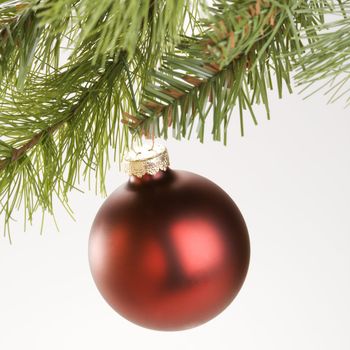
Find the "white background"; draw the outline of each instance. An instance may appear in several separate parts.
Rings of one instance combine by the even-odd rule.
[[[239,206],[245,218],[250,232],[252,251],[250,270],[245,284],[236,300],[218,317],[206,324],[193,330],[171,333],[151,331],[136,326],[123,319],[107,305],[96,289],[90,275],[87,258],[87,245],[90,225],[103,199],[90,192],[71,194],[71,204],[76,214],[76,223],[61,209],[57,208],[58,233],[52,223],[47,223],[43,236],[39,234],[39,222],[24,233],[22,221],[12,226],[13,246],[5,239],[0,239],[0,350],[61,350],[79,349],[166,350],[234,350],[324,350],[350,350],[350,344],[350,134],[350,110],[344,110],[342,104],[327,105],[322,95],[303,101],[299,95],[293,95],[281,100],[271,97],[272,121],[267,121],[263,112],[259,113],[259,126],[255,128],[246,116],[246,136],[241,138],[235,121],[231,125],[230,145],[226,147],[207,138],[205,143],[169,140],[168,145],[173,168],[184,169],[206,176],[218,184],[230,194]],[[109,172],[107,187],[110,192],[127,179],[114,168]]]

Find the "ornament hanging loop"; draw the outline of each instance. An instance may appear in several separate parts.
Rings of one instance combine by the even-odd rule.
[[[146,136],[143,140],[143,137],[138,138],[139,143],[138,144],[135,149],[135,144],[136,134],[135,134],[132,136],[130,148],[131,151],[136,153],[141,154],[142,152],[140,149],[144,144],[146,149],[147,148],[148,151],[153,151],[156,143],[154,135],[153,134],[152,138],[147,138]],[[149,142],[150,140],[151,142],[151,143]],[[159,143],[159,141],[156,142]]]

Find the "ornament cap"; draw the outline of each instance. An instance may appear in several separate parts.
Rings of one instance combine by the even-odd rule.
[[[165,146],[158,141],[145,140],[141,146],[137,146],[132,148],[127,154],[124,159],[123,164],[123,171],[130,176],[135,176],[140,178],[147,174],[150,175],[154,175],[161,171],[166,171],[170,164],[168,152]]]

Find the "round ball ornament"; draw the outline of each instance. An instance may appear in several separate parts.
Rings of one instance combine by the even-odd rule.
[[[213,318],[226,308],[238,293],[245,279],[249,265],[250,247],[248,234],[245,222],[239,210],[231,198],[218,186],[204,177],[185,171],[170,170],[167,150],[162,145],[155,145],[150,149],[130,152],[126,159],[125,167],[130,176],[129,181],[113,192],[104,203],[98,212],[92,226],[89,243],[89,259],[92,275],[99,290],[111,307],[127,319],[143,327],[160,330],[180,330],[195,327]]]

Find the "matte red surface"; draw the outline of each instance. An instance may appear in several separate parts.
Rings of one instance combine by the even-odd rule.
[[[179,330],[193,327],[208,321],[227,307],[240,290],[248,270],[250,250],[248,232],[241,213],[230,197],[214,183],[203,177],[188,172],[168,170],[153,176],[146,176],[141,179],[134,178],[111,194],[99,210],[91,230],[89,246],[89,258],[92,275],[99,290],[108,303],[118,312],[131,321],[145,327],[161,330]]]

